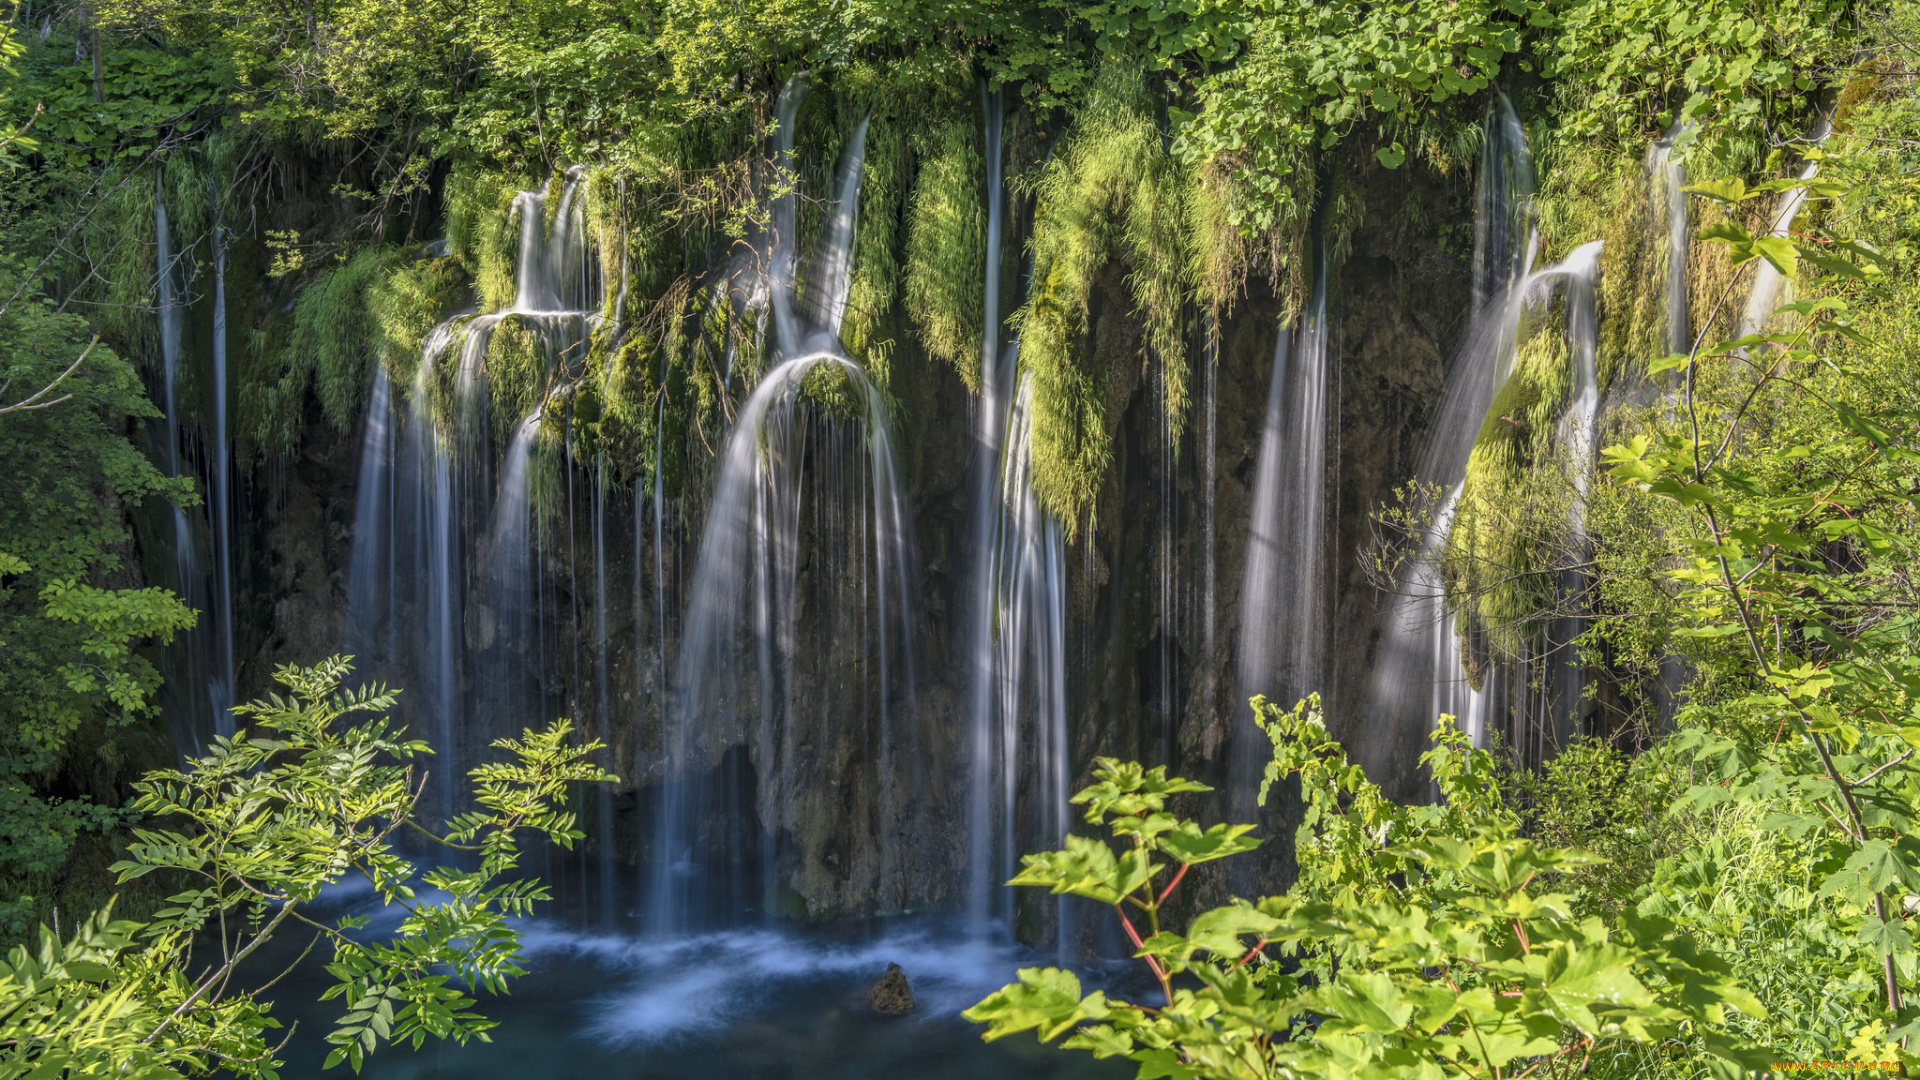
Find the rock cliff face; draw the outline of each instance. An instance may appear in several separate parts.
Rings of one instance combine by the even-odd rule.
[[[824,535],[847,525],[818,514],[804,520],[796,602],[794,717],[779,764],[757,759],[753,696],[743,689],[700,744],[710,800],[700,819],[736,835],[705,838],[730,849],[746,894],[768,896],[778,913],[815,919],[901,909],[960,908],[965,896],[968,743],[965,716],[972,400],[955,373],[920,353],[898,312],[891,388],[903,417],[902,458],[917,546],[909,589],[915,632],[911,681],[888,687],[891,755],[882,754],[878,676],[858,663],[861,575],[827,559]],[[1233,723],[1248,723],[1233,667],[1254,473],[1281,306],[1268,284],[1254,280],[1222,324],[1214,382],[1212,487],[1206,488],[1204,389],[1177,445],[1167,447],[1152,367],[1127,292],[1124,265],[1106,269],[1092,298],[1086,347],[1115,362],[1109,414],[1117,425],[1114,462],[1091,519],[1067,550],[1067,663],[1073,786],[1085,781],[1097,755],[1169,762],[1177,772],[1223,783]],[[1383,170],[1370,161],[1343,161],[1336,179],[1360,209],[1330,281],[1338,425],[1330,515],[1333,579],[1328,686],[1269,688],[1278,701],[1318,688],[1329,700],[1329,723],[1406,798],[1425,789],[1414,768],[1427,720],[1377,715],[1369,708],[1378,601],[1361,568],[1373,511],[1408,477],[1467,307],[1471,178]],[[611,745],[606,761],[623,779],[605,801],[581,807],[590,849],[615,861],[621,890],[641,879],[634,867],[679,855],[653,850],[668,683],[706,511],[703,495],[659,506],[616,490],[597,497],[588,474],[577,471],[541,537],[539,640],[495,663],[469,694],[508,693],[542,715],[569,715]],[[359,446],[312,423],[302,452],[253,473],[238,626],[243,698],[265,690],[275,664],[309,663],[342,647]],[[501,627],[482,602],[466,610],[468,653],[490,656]],[[491,740],[541,715],[474,723],[462,749],[470,763]],[[1290,875],[1290,844],[1267,846],[1258,877],[1276,888]],[[1027,937],[1053,934],[1037,904],[1026,903],[1020,921]],[[1265,836],[1290,837],[1285,808],[1276,803],[1263,823]],[[712,459],[701,449],[689,493],[711,485]],[[1029,128],[1014,144],[1037,161],[1047,142]],[[1206,596],[1208,507],[1212,516],[1212,597]],[[1211,879],[1195,899],[1218,898],[1227,884]],[[1209,816],[1226,813],[1218,799],[1188,808]],[[843,466],[822,443],[815,467]]]

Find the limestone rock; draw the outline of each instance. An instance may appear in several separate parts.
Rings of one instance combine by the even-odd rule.
[[[869,1005],[877,1014],[887,1017],[901,1016],[914,1011],[915,1005],[905,974],[897,963],[890,962],[884,975],[869,988],[867,998]]]

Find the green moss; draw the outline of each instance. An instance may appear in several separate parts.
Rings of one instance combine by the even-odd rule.
[[[1474,443],[1442,562],[1444,584],[1470,626],[1483,628],[1497,655],[1516,658],[1536,642],[1557,586],[1557,551],[1570,519],[1572,486],[1554,440],[1572,387],[1564,305],[1559,301],[1524,319],[1513,374],[1497,393]]]
[[[1263,268],[1276,283],[1286,276],[1291,287],[1284,291],[1297,296],[1302,290],[1293,253],[1301,247],[1307,221],[1307,215],[1289,215],[1280,227],[1263,234],[1243,233],[1237,223],[1244,219],[1246,203],[1256,197],[1232,169],[1219,162],[1209,162],[1188,177],[1186,205],[1187,263],[1185,276],[1196,302],[1209,313],[1215,326],[1231,309],[1234,299],[1243,293],[1247,277]],[[1290,207],[1312,206],[1312,169],[1302,169],[1301,190],[1286,205]]]
[[[568,443],[569,417],[573,404],[570,394],[557,393],[542,403],[541,414],[529,466],[529,503],[536,525],[543,522],[549,527],[563,524],[571,493]]]
[[[274,357],[258,357],[259,378],[241,388],[243,413],[251,418],[252,430],[245,433],[259,453],[292,453],[300,443],[307,392],[317,394],[325,421],[335,432],[349,431],[359,418],[379,355],[383,330],[369,303],[369,292],[383,281],[396,256],[388,247],[369,247],[343,257],[325,269],[298,295],[287,336]]]
[[[1042,504],[1072,532],[1091,503],[1112,459],[1107,396],[1113,373],[1102,368],[1085,346],[1087,306],[1094,279],[1111,257],[1124,258],[1136,313],[1145,324],[1145,344],[1162,366],[1169,425],[1177,436],[1183,425],[1187,399],[1183,277],[1189,266],[1186,229],[1188,214],[1187,186],[1178,167],[1164,152],[1155,109],[1138,72],[1104,69],[1068,140],[1037,184],[1033,242],[1034,286],[1028,302],[1012,317],[1021,339],[1021,365],[1034,385],[1034,488]]]
[[[463,300],[468,280],[455,260],[448,258],[432,258],[396,265],[387,274],[369,282],[365,299],[377,328],[376,341],[382,360],[395,384],[409,385],[421,358],[428,335]]]
[[[1544,165],[1550,169],[1538,203],[1547,252],[1556,256],[1595,238],[1603,241],[1597,301],[1601,315],[1595,373],[1603,391],[1622,377],[1638,377],[1648,361],[1667,355],[1666,276],[1668,248],[1664,186],[1644,168],[1644,151],[1626,154],[1611,146],[1551,143]]]
[[[958,119],[940,125],[930,139],[930,151],[922,162],[912,196],[904,272],[905,299],[919,337],[932,357],[952,365],[971,390],[978,391],[984,297],[986,212],[983,185],[985,170],[977,124]]]
[[[517,313],[503,317],[493,328],[485,353],[485,372],[491,408],[491,429],[496,432],[513,432],[544,394],[548,380],[549,354],[546,342],[539,326]]]
[[[802,379],[801,394],[829,415],[846,422],[857,422],[865,416],[865,403],[845,367],[835,363],[820,363],[809,369]]]
[[[524,186],[521,178],[473,169],[456,169],[445,184],[449,251],[473,280],[481,311],[508,309],[512,305],[516,286],[514,268],[518,239],[518,221],[513,209],[515,195]]]
[[[865,161],[852,273],[840,337],[850,357],[867,369],[876,387],[886,394],[890,390],[894,345],[891,317],[901,280],[900,237],[906,186],[905,141],[893,111],[876,112],[870,117],[865,146]]]
[[[152,170],[142,170],[130,177],[120,174],[89,222],[89,248],[108,253],[98,281],[99,303],[90,320],[119,354],[139,360],[156,371],[161,361],[157,330],[156,181]],[[68,272],[76,278],[85,271],[76,266]]]
[[[625,484],[651,471],[659,390],[651,362],[657,350],[656,343],[639,335],[628,339],[617,352],[596,357],[588,372],[587,384],[604,388],[596,393],[595,415],[592,420],[596,453],[612,476]]]
[[[610,324],[615,317],[621,282],[629,263],[629,232],[624,193],[625,180],[606,167],[588,171],[584,191],[583,219],[593,255],[598,259],[601,279],[606,285],[602,313],[603,319]]]

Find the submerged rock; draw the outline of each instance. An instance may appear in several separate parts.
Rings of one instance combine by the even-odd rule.
[[[881,1016],[891,1017],[904,1015],[914,1010],[915,1004],[905,974],[897,963],[890,962],[885,974],[868,989],[867,998],[870,1007]]]

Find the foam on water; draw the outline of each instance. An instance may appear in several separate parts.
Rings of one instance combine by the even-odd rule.
[[[896,962],[908,976],[917,1007],[913,1017],[921,1022],[950,1019],[1014,977],[1015,967],[1032,956],[1021,948],[957,940],[924,927],[907,928],[866,942],[834,942],[804,938],[770,929],[743,929],[660,940],[577,932],[545,921],[522,927],[526,958],[571,958],[589,961],[623,983],[599,997],[588,1010],[584,1036],[625,1046],[657,1043],[724,1029],[764,1011],[771,996],[810,983],[834,983],[841,992],[854,994]]]

